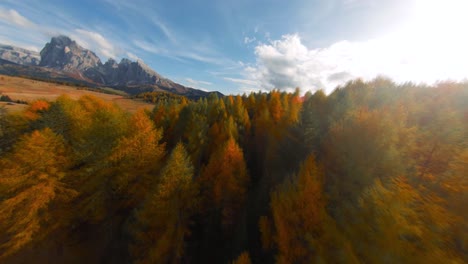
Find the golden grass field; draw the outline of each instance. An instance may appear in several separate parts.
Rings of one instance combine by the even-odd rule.
[[[39,99],[45,99],[51,102],[61,95],[66,94],[72,98],[77,99],[84,95],[93,95],[106,101],[110,101],[115,103],[123,109],[134,113],[138,108],[152,109],[154,105],[138,100],[129,99],[119,95],[107,94],[84,90],[80,90],[76,87],[57,84],[17,77],[8,76],[4,75],[0,75],[0,94],[9,96],[13,100],[21,100],[29,102]],[[9,112],[18,111],[26,108],[26,105],[0,102],[0,107],[4,106]]]

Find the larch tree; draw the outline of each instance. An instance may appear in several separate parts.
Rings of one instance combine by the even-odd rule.
[[[365,108],[354,111],[351,111],[344,120],[335,121],[331,126],[328,134],[324,141],[322,154],[327,171],[327,177],[325,185],[331,196],[332,201],[343,205],[342,201],[355,202],[363,189],[372,184],[375,178],[379,178],[384,181],[389,177],[405,172],[405,163],[402,162],[402,156],[403,152],[399,145],[400,139],[400,134],[405,132],[404,122],[398,120],[389,116],[389,114],[383,111],[372,111]]]
[[[321,182],[323,177],[322,173],[316,164],[314,158],[310,157],[303,165],[299,173],[297,178],[289,179],[276,191],[272,193],[271,200],[271,204],[272,220],[274,224],[274,240],[278,250],[277,263],[303,263],[314,260],[314,251],[318,251],[318,248],[314,248],[309,244],[314,237],[318,237],[322,231],[321,225],[323,225],[324,217],[324,209],[325,201],[323,196]]]
[[[332,219],[325,210],[325,196],[323,192],[323,169],[318,166],[313,156],[309,156],[302,165],[297,176],[285,180],[271,195],[271,217],[260,217],[259,227],[262,235],[263,248],[267,250],[272,248],[277,250],[276,263],[325,263],[338,253],[330,245],[335,244],[341,248],[338,254],[341,254],[339,258],[341,262],[351,263],[355,262],[355,257],[341,238],[338,233]]]
[[[274,122],[277,123],[281,120],[284,114],[284,109],[281,100],[281,95],[278,91],[272,90],[274,91],[271,91],[269,100],[268,105],[271,116]]]
[[[247,190],[249,179],[242,149],[238,145],[231,136],[217,151],[212,154],[208,164],[203,170],[200,180],[202,186],[206,192],[206,200],[214,206],[221,215],[221,223],[225,230],[229,229],[235,222],[246,200]]]
[[[301,119],[303,131],[308,147],[315,153],[319,153],[322,141],[328,131],[329,113],[330,112],[327,105],[327,98],[325,94],[321,89],[312,95],[308,96],[303,105]]]
[[[182,143],[178,143],[172,152],[166,164],[161,172],[159,182],[155,187],[154,192],[150,193],[143,205],[136,213],[136,222],[133,234],[134,242],[130,248],[130,250],[135,259],[135,263],[180,263],[183,258],[185,250],[185,241],[190,233],[190,221],[193,214],[198,207],[198,190],[197,186],[193,180],[193,167],[190,159]]]
[[[439,198],[432,193],[419,190],[410,184],[406,177],[396,177],[388,184],[384,185],[378,178],[374,184],[363,191],[358,207],[350,213],[347,226],[343,230],[345,234],[353,240],[353,247],[356,253],[360,256],[362,261],[372,263],[380,263],[384,262],[393,263],[462,263],[460,258],[452,254],[451,250],[445,248],[447,244],[447,232],[453,221]]]
[[[184,139],[187,143],[186,142],[186,147],[192,159],[196,171],[198,171],[204,158],[208,142],[209,144],[209,139],[207,135],[208,131],[207,117],[206,117],[204,109],[197,104],[196,107],[192,105],[191,117],[185,129],[184,135]]]
[[[68,154],[62,137],[55,134],[48,128],[40,131],[36,130],[30,134],[23,136],[15,146],[13,151],[0,160],[0,234],[1,251],[0,258],[16,253],[29,243],[39,241],[62,224],[66,217],[63,215],[59,218],[54,218],[53,213],[75,197],[77,193],[64,182],[69,165]]]
[[[156,173],[160,166],[161,160],[164,154],[164,144],[159,143],[162,137],[162,131],[155,128],[152,122],[144,110],[139,110],[129,120],[127,135],[120,139],[117,145],[112,151],[108,161],[112,164],[112,175],[114,175],[111,185],[114,192],[131,205],[140,202],[149,190],[149,186],[156,181]]]

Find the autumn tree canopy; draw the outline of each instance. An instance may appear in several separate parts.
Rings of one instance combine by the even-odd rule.
[[[155,104],[153,110],[140,110],[130,113],[94,96],[84,96],[75,100],[64,94],[53,101],[35,100],[22,112],[9,113],[0,108],[0,263],[468,263],[467,209],[468,197],[468,82],[441,82],[431,86],[408,83],[399,84],[381,77],[372,81],[354,80],[328,94],[320,90],[303,94],[299,89],[291,93],[280,90],[225,96],[215,94],[195,100],[158,92],[145,93],[135,97]]]

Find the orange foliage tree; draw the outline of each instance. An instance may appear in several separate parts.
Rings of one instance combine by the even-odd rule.
[[[128,203],[133,204],[141,201],[150,188],[151,184],[156,181],[156,174],[160,165],[160,161],[164,154],[164,144],[159,143],[162,137],[162,131],[154,127],[153,123],[144,111],[140,110],[133,115],[129,121],[127,135],[119,140],[117,146],[113,149],[108,161],[113,165],[110,174],[114,176],[111,184],[113,191],[119,195]]]
[[[206,191],[206,200],[221,212],[222,222],[223,227],[228,228],[233,225],[246,199],[247,188],[249,180],[243,153],[241,149],[231,136],[215,153],[212,154],[208,164],[203,171],[200,179],[202,188]]]
[[[297,178],[289,179],[276,191],[272,193],[271,200],[271,204],[272,220],[274,224],[274,241],[278,248],[277,263],[305,263],[307,259],[313,261],[313,253],[311,255],[309,242],[311,238],[319,236],[321,231],[321,226],[324,219],[324,206],[325,202],[322,191],[321,182],[323,177],[322,173],[316,164],[314,158],[310,157],[303,165],[299,173]]]
[[[189,225],[191,217],[198,207],[198,190],[197,186],[193,180],[193,167],[189,157],[183,145],[179,142],[172,152],[166,164],[162,170],[159,182],[155,187],[153,192],[149,193],[147,198],[142,207],[137,211],[136,216],[137,222],[133,232],[134,242],[130,249],[137,263],[181,263],[185,250],[185,240],[190,233]]]
[[[0,231],[1,251],[0,258],[10,255],[20,250],[29,243],[39,241],[61,225],[65,219],[65,214],[58,218],[53,217],[54,210],[62,207],[76,196],[77,192],[65,184],[64,180],[67,176],[67,170],[69,165],[68,154],[62,137],[56,135],[48,128],[40,131],[36,130],[30,134],[23,136],[15,146],[13,151],[0,160]]]

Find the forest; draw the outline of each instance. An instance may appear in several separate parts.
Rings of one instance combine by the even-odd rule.
[[[23,112],[8,113],[0,108],[0,263],[384,263],[468,263],[468,82],[442,82],[432,85],[405,83],[399,84],[380,76],[372,81],[354,80],[328,94],[321,90],[312,93],[272,91],[220,97],[214,95],[194,101],[175,96],[146,94],[142,98],[155,103],[153,111],[126,112],[115,105],[90,95],[74,100],[64,95],[54,101],[36,100]]]

